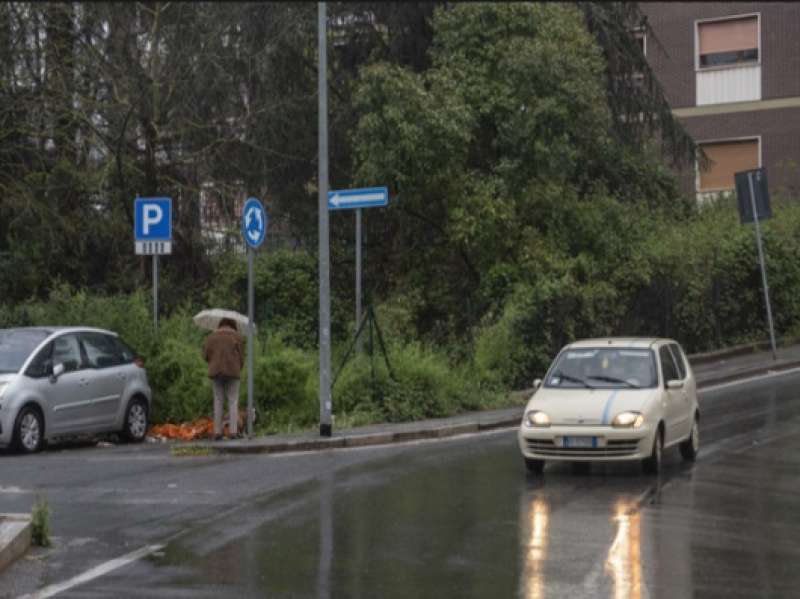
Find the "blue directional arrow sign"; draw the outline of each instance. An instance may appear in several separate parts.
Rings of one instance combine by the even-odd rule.
[[[257,199],[251,196],[246,202],[242,214],[242,231],[246,244],[254,249],[260,246],[265,239],[268,221],[268,217],[261,202]]]
[[[328,191],[328,204],[329,210],[336,210],[355,209],[385,206],[388,204],[388,192],[387,187],[374,187],[368,188],[332,191]]]

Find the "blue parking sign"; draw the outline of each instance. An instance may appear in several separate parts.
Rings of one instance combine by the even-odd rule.
[[[172,224],[171,216],[172,200],[168,197],[154,197],[150,198],[135,198],[134,223],[135,248],[137,254],[171,254]]]
[[[159,197],[157,198],[137,198],[135,202],[135,241],[172,241],[171,213],[172,199],[167,197]]]

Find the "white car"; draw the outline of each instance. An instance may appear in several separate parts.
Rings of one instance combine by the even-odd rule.
[[[528,401],[518,435],[519,446],[529,471],[542,472],[545,461],[602,462],[641,460],[645,472],[656,473],[660,470],[663,450],[678,445],[684,460],[694,461],[699,449],[699,410],[694,376],[682,348],[674,340],[655,338],[607,338],[577,341],[564,347],[553,362],[544,380],[534,380],[535,392]]]

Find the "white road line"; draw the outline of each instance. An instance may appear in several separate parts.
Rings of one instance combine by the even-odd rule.
[[[120,557],[101,564],[75,577],[64,582],[48,586],[34,593],[22,596],[18,599],[47,599],[72,588],[100,577],[112,571],[159,551],[164,548],[164,545],[148,545],[130,553]]]
[[[800,373],[800,368],[793,368],[786,370],[771,372],[746,378],[704,387],[698,389],[698,394],[701,394],[707,391],[720,389],[732,386],[736,386],[755,381],[771,378]]]

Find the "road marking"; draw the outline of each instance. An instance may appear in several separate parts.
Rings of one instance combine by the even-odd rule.
[[[157,553],[163,549],[165,545],[148,545],[130,553],[120,557],[101,564],[89,570],[62,583],[51,585],[34,593],[25,595],[18,599],[46,599],[102,576],[149,555]]]
[[[25,494],[32,493],[32,490],[23,489],[19,487],[13,486],[5,486],[7,487],[0,486],[0,494]]]

